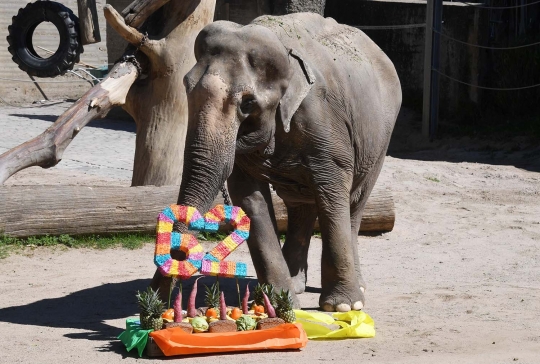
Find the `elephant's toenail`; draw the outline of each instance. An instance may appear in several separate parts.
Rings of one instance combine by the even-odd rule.
[[[362,287],[361,285],[360,289],[363,294],[365,291],[365,287]]]
[[[334,309],[333,305],[329,304],[330,303],[325,303],[322,307],[323,310],[329,312],[333,312],[334,310]]]
[[[338,304],[336,307],[336,311],[339,312],[349,312],[351,310],[351,306],[347,304],[341,303],[343,304]]]
[[[364,306],[362,302],[360,301],[356,301],[353,305],[353,310],[361,310]]]

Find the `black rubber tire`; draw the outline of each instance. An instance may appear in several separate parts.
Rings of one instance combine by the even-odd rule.
[[[54,77],[63,74],[72,68],[79,61],[79,57],[83,50],[79,40],[79,24],[78,19],[70,9],[59,3],[51,1],[38,1],[30,4],[20,9],[17,15],[12,18],[12,24],[8,28],[7,40],[9,44],[8,50],[13,55],[12,60],[19,65],[20,69],[32,76],[41,77]],[[60,40],[58,49],[50,58],[41,58],[34,49],[32,39],[36,26],[45,21],[53,22],[59,32]]]

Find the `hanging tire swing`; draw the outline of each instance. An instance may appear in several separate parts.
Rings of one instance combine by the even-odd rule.
[[[79,24],[78,19],[70,9],[59,3],[51,1],[38,1],[30,4],[20,9],[17,15],[13,17],[12,23],[8,28],[7,40],[9,44],[8,50],[13,55],[12,60],[18,64],[19,68],[32,76],[41,77],[53,77],[64,74],[69,70],[79,61],[79,57],[83,50],[79,39]],[[46,58],[41,57],[34,48],[32,40],[36,27],[43,22],[52,22],[58,30],[60,40],[58,48],[50,57]]]

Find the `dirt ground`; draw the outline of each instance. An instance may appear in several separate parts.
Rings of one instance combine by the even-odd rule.
[[[517,139],[502,143],[484,143],[463,139],[415,146],[416,151],[391,151],[379,181],[392,187],[396,208],[396,224],[392,232],[376,236],[359,236],[358,241],[365,280],[368,284],[366,310],[376,322],[376,338],[338,341],[310,341],[304,350],[297,352],[267,352],[247,354],[182,358],[185,363],[221,363],[294,361],[298,363],[327,362],[418,363],[540,363],[540,166],[540,150]],[[0,363],[126,363],[149,360],[136,358],[135,353],[126,353],[116,337],[122,331],[124,320],[137,312],[133,294],[147,285],[154,271],[152,244],[138,250],[29,249],[0,261]],[[116,183],[129,184],[129,180],[108,178],[72,170],[50,169],[43,175],[38,168],[23,172],[10,184],[82,183]],[[308,292],[300,296],[304,308],[314,308],[318,302],[321,244],[320,239],[312,238]],[[234,255],[234,259],[251,262],[245,244]],[[227,282],[226,295],[234,298],[233,282]]]

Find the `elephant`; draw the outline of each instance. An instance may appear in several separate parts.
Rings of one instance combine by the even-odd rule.
[[[233,203],[242,208],[251,219],[251,231],[247,243],[259,281],[291,291],[295,304],[306,286],[308,249],[315,222],[318,217],[322,242],[320,307],[326,311],[346,311],[363,309],[365,284],[361,274],[357,242],[363,209],[381,170],[402,99],[400,82],[393,64],[380,48],[361,31],[313,13],[298,13],[282,16],[261,16],[244,26],[226,21],[218,21],[208,25],[198,35],[194,46],[197,63],[184,77],[188,106],[188,118],[183,174],[177,204],[194,206],[202,213],[207,212],[225,181]],[[285,242],[281,248],[271,198],[271,186],[284,201],[288,214],[288,226]]]

